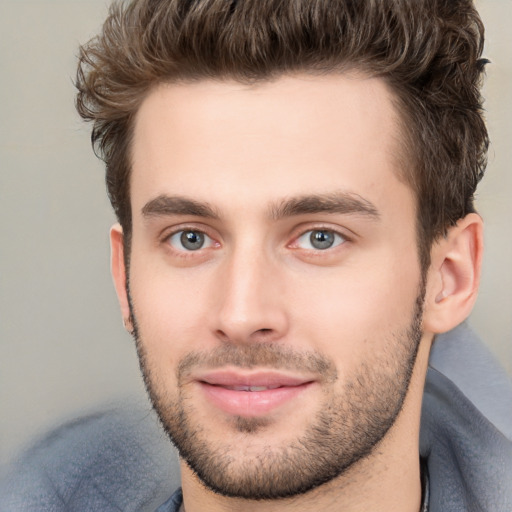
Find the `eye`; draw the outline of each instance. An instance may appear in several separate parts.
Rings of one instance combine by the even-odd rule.
[[[324,250],[332,248],[344,243],[346,239],[338,233],[327,229],[318,229],[312,230],[306,232],[297,239],[297,246],[304,249]]]
[[[181,230],[171,235],[168,239],[168,243],[177,250],[194,251],[213,246],[213,240],[203,232],[195,230]]]

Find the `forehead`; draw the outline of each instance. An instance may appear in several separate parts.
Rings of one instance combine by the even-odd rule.
[[[399,125],[391,94],[384,81],[355,74],[301,75],[248,85],[230,81],[201,81],[190,83],[160,85],[149,94],[138,111],[134,128],[131,186],[133,212],[140,211],[148,200],[163,194],[188,196],[227,207],[239,201],[247,206],[258,201],[277,201],[286,196],[322,193],[338,189],[384,197],[390,194],[390,187],[404,187],[399,178]]]

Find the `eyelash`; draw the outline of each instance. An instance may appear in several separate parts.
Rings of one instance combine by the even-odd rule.
[[[213,236],[210,235],[206,229],[193,226],[178,226],[170,232],[165,233],[161,241],[165,245],[176,255],[182,258],[194,257],[196,253],[201,253],[203,249],[213,248],[220,245]],[[201,247],[196,250],[188,250],[185,248],[180,248],[174,247],[171,243],[172,238],[178,235],[182,235],[185,233],[194,233],[203,235],[211,241],[207,247]]]
[[[298,235],[293,237],[293,241],[287,245],[288,248],[305,251],[311,254],[320,256],[323,253],[328,253],[345,244],[353,240],[344,233],[331,227],[319,225],[321,226],[308,227],[310,229],[301,230]],[[204,249],[214,248],[220,246],[220,243],[203,228],[188,226],[179,226],[169,233],[166,233],[161,240],[165,244],[176,254],[183,258],[194,257],[194,253],[202,253]],[[331,247],[327,247],[323,249],[315,248],[303,248],[298,245],[299,240],[309,234],[310,238],[313,232],[323,232],[330,233],[342,240],[337,243],[334,240],[335,245]],[[202,246],[196,250],[188,250],[185,248],[177,248],[172,246],[171,239],[176,236],[187,232],[200,234],[208,238],[210,242],[207,247]]]
[[[310,227],[305,230],[301,230],[299,233],[288,246],[297,250],[302,250],[319,256],[323,253],[327,253],[347,243],[352,241],[352,237],[346,235],[346,233],[328,226],[322,225]],[[323,249],[315,248],[307,249],[303,248],[298,245],[300,239],[305,238],[308,234],[310,238],[314,232],[324,232],[333,234],[335,237],[339,237],[342,240],[337,243],[334,241],[335,245]]]

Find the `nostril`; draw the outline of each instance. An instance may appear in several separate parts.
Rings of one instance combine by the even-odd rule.
[[[275,338],[276,332],[274,329],[268,328],[262,328],[253,332],[250,337],[253,341],[262,341],[267,342],[271,341]]]
[[[229,342],[230,340],[229,336],[223,331],[221,330],[217,330],[216,332],[217,338],[224,342]]]
[[[266,341],[270,341],[274,336],[277,332],[273,329],[269,328],[264,328],[256,330],[252,333],[251,338],[254,340]]]

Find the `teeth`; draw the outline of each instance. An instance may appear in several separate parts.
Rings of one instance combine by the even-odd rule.
[[[279,387],[280,386],[226,386],[226,389],[237,391],[241,391],[254,392],[264,391],[270,389],[275,389]]]

